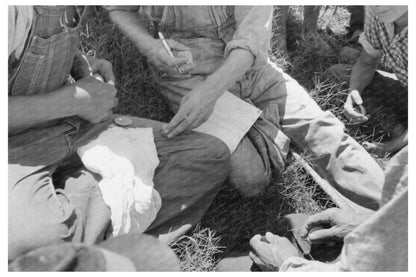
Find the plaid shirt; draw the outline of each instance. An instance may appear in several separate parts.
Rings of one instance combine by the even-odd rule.
[[[388,27],[374,13],[371,8],[367,8],[364,29],[365,37],[374,49],[381,50],[383,57],[383,61],[386,66],[392,69],[401,83],[406,87],[408,86],[408,29],[407,25],[399,34],[394,34],[394,28],[390,28],[390,33]]]

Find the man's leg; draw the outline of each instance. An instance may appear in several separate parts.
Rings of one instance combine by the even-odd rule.
[[[250,75],[251,85],[251,100],[259,107],[270,101],[278,102],[279,113],[282,130],[296,144],[303,149],[308,148],[316,159],[314,160],[321,174],[338,190],[350,200],[361,206],[372,209],[377,209],[384,180],[383,171],[369,154],[353,139],[344,133],[344,125],[329,111],[324,112],[308,94],[297,82],[271,63]]]
[[[287,6],[276,6],[275,12],[278,13],[275,15],[277,19],[277,29],[272,39],[272,49],[276,49],[282,51],[287,51],[287,20],[289,12],[289,6],[285,5]]]
[[[317,24],[319,16],[320,11],[322,7],[323,6],[304,6],[304,18],[302,28],[303,33],[305,36],[310,33],[314,33],[317,32]]]
[[[110,209],[105,203],[101,192],[98,186],[98,183],[101,177],[89,171],[82,165],[71,165],[59,170],[54,174],[55,184],[56,191],[63,191],[74,206],[79,221],[83,223],[83,237],[82,241],[87,245],[92,245],[103,240],[105,230],[110,222]]]
[[[79,242],[83,240],[86,217],[85,213],[91,208],[91,198],[97,199],[89,193],[96,184],[96,180],[86,173],[75,177],[78,181],[76,185],[71,185],[68,192],[64,185],[57,189],[54,182],[60,179],[53,176],[58,166],[70,155],[69,134],[75,133],[77,129],[67,123],[58,126],[37,130],[31,130],[15,136],[9,137],[9,230],[9,259],[13,259],[18,255],[50,243],[65,241],[72,241]],[[73,198],[74,194],[83,195],[79,199]]]
[[[230,176],[229,180],[232,186],[241,192],[244,196],[253,196],[263,192],[269,182],[271,175],[270,165],[267,146],[274,147],[268,142],[263,139],[264,135],[255,132],[251,130],[252,135],[257,138],[256,146],[252,137],[245,136],[231,156],[230,161]],[[172,110],[177,111],[181,99],[193,88],[201,84],[205,79],[198,75],[191,78],[170,83],[166,83],[163,88],[162,93],[168,101]],[[236,85],[234,93],[238,95],[239,85]],[[262,122],[262,124],[273,124],[268,122]]]
[[[244,195],[244,196],[249,197],[258,195],[264,192],[271,179],[271,171],[263,161],[261,156],[248,136],[244,136],[234,153],[231,156],[230,163],[231,169],[229,179],[230,183]]]
[[[55,168],[51,167],[47,167],[27,176],[23,176],[16,182],[9,177],[8,206],[8,224],[9,260],[12,260],[18,256],[26,252],[45,245],[69,240],[77,235],[78,223],[74,207],[65,194],[57,193],[54,188],[51,175]],[[20,171],[25,171],[26,169],[18,165],[9,165],[9,175],[16,175]]]
[[[155,172],[154,187],[160,194],[162,201],[162,206],[155,220],[147,230],[146,233],[157,235],[164,235],[163,239],[168,241],[173,238],[183,234],[200,220],[214,199],[218,191],[229,173],[229,151],[225,144],[215,137],[192,131],[184,133],[174,138],[169,139],[162,135],[161,128],[164,123],[141,118],[130,117],[134,122],[127,128],[136,127],[149,127],[153,128],[154,139],[160,163]],[[95,125],[85,133],[80,134],[81,139],[77,139],[76,148],[92,139],[113,124],[111,120]]]

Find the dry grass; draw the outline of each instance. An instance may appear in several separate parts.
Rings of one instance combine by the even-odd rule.
[[[192,233],[180,238],[171,245],[181,259],[181,268],[185,271],[212,271],[218,259],[232,252],[248,250],[248,240],[255,234],[275,230],[278,216],[294,213],[312,214],[334,205],[296,162],[289,158],[287,168],[283,176],[275,176],[272,183],[265,194],[251,199],[245,199],[226,183],[197,228]],[[158,92],[158,86],[145,58],[141,56],[133,45],[123,37],[110,21],[106,13],[99,9],[96,17],[90,19],[87,24],[89,28],[84,28],[82,50],[110,60],[113,64],[117,82],[119,101],[118,113],[127,114],[164,121],[168,121],[172,115]],[[371,113],[376,115],[366,124],[358,126],[348,124],[342,116],[342,105],[346,95],[346,84],[337,84],[325,78],[326,69],[339,62],[336,55],[325,57],[316,52],[300,35],[302,12],[302,7],[292,7],[288,22],[288,45],[289,53],[281,53],[273,49],[271,58],[304,86],[323,109],[330,110],[345,123],[349,134],[361,142],[365,140],[382,140],[391,127],[385,123],[393,121],[375,100]],[[334,15],[334,7],[329,7],[326,11],[322,10],[319,25],[321,35],[337,53],[346,42],[343,36],[350,14],[341,6]],[[378,160],[383,167],[388,158]],[[305,159],[309,160],[308,155],[304,153]]]

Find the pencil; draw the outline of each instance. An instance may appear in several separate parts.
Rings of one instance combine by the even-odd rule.
[[[172,52],[163,35],[161,32],[158,32],[158,35],[161,40],[163,45],[165,49],[169,55],[170,57],[174,58],[174,56]],[[178,72],[181,74],[182,74],[181,68],[177,67]]]

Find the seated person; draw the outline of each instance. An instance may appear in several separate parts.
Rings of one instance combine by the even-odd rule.
[[[82,8],[73,6],[9,6],[9,32],[8,151],[8,256],[9,262],[31,250],[54,243],[65,242],[83,243],[88,246],[101,241],[110,219],[110,210],[106,205],[97,184],[101,177],[85,169],[76,153],[77,149],[111,126],[114,118],[110,111],[117,103],[115,82],[111,64],[104,60],[84,56],[77,50],[79,46],[79,23],[82,16]],[[160,163],[156,169],[154,179],[155,187],[162,199],[162,206],[155,220],[146,232],[155,235],[166,234],[174,236],[181,234],[197,222],[208,208],[229,172],[229,152],[224,143],[214,137],[190,131],[170,139],[163,137],[160,131],[163,123],[144,119],[131,117],[132,123],[129,127],[152,127]],[[76,80],[69,85],[67,80],[71,73]],[[95,73],[101,75],[104,82],[94,78]]]
[[[226,90],[262,110],[262,115],[244,137],[231,156],[231,171],[229,181],[246,196],[253,196],[263,192],[271,180],[272,169],[279,173],[284,170],[286,157],[291,141],[301,148],[310,150],[315,158],[314,163],[320,168],[320,173],[354,205],[357,210],[364,208],[377,209],[384,177],[381,169],[366,151],[355,141],[345,133],[343,124],[329,111],[322,111],[318,105],[298,83],[269,60],[268,53],[270,43],[273,8],[268,6],[145,6],[141,7],[127,6],[113,7],[107,7],[113,21],[138,49],[156,68],[160,75],[161,91],[176,114],[169,123],[163,126],[163,133],[170,139],[185,131],[196,128],[209,118],[217,100]],[[158,31],[164,34],[170,47],[176,56],[170,57],[157,35]],[[192,62],[184,53],[192,54]]]
[[[283,271],[408,271],[408,265],[408,151],[407,146],[392,158],[386,170],[386,179],[383,190],[383,194],[380,200],[380,209],[372,214],[352,213],[336,208],[329,209],[308,218],[299,232],[302,237],[309,240],[313,244],[343,239],[344,243],[341,254],[335,262],[330,263],[308,260],[301,258],[298,251],[288,239],[271,233],[266,233],[265,238],[259,235],[254,236],[250,242],[252,250],[250,257],[262,270]],[[329,228],[319,229],[324,224],[329,224]]]
[[[137,233],[130,233],[109,239],[97,245],[87,245],[83,243],[63,242],[56,243],[43,246],[28,252],[12,261],[8,266],[8,271],[179,271],[179,260],[171,248],[159,240],[151,236]],[[146,249],[146,255],[144,255],[137,249]]]
[[[361,96],[364,98],[371,95],[380,98],[388,107],[393,107],[397,115],[398,121],[392,132],[392,140],[384,143],[366,143],[365,146],[369,151],[373,151],[380,156],[390,153],[394,153],[404,147],[408,142],[407,132],[408,116],[408,19],[407,6],[369,6],[366,10],[364,33],[361,34],[359,41],[363,47],[362,53],[352,68],[349,84],[349,94],[344,106],[344,115],[353,123],[362,123],[368,120],[369,116],[366,113],[365,107],[366,105]],[[384,65],[392,70],[395,76],[391,77],[386,74],[381,74],[375,71],[380,62]]]

